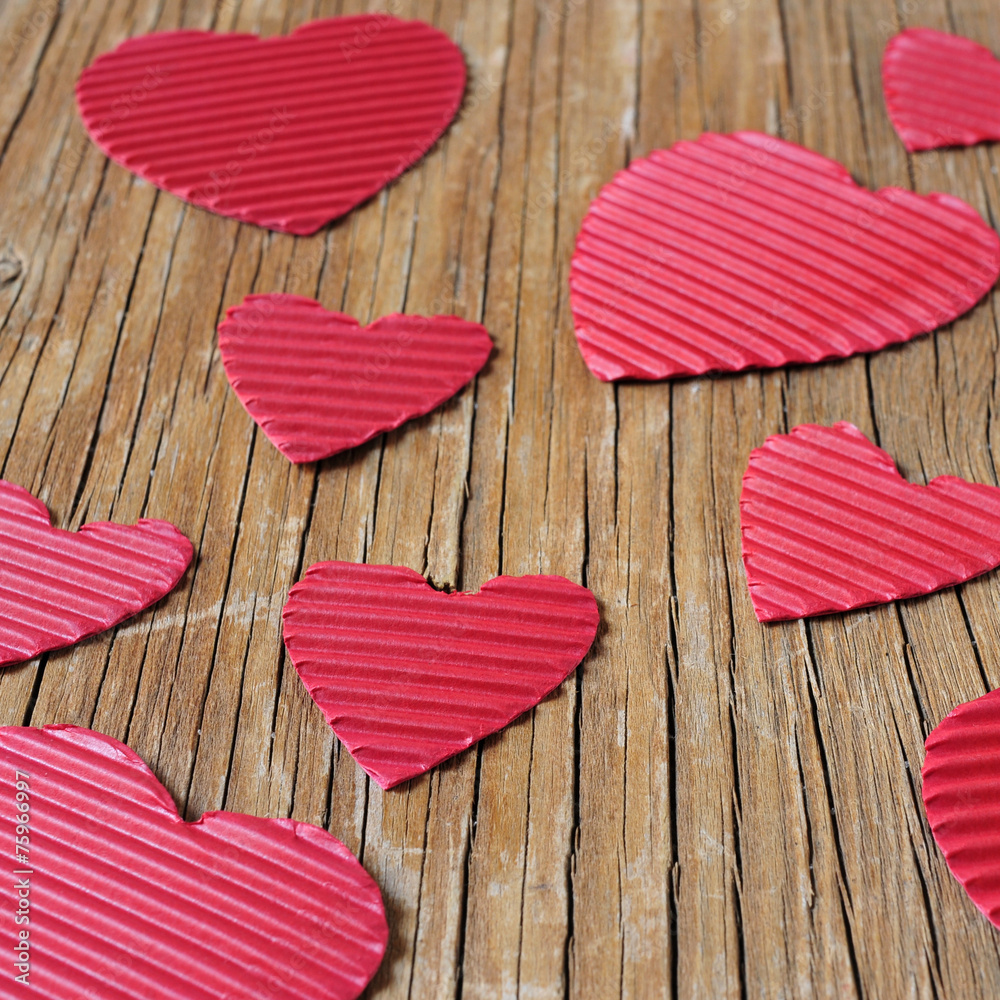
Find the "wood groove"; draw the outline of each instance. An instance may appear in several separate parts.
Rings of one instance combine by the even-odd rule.
[[[1000,685],[1000,573],[896,607],[763,628],[753,618],[741,563],[737,499],[748,454],[768,436],[804,422],[854,421],[914,478],[950,474],[996,484],[997,294],[943,331],[875,355],[811,367],[646,385],[601,385],[587,373],[573,338],[566,284],[574,237],[592,196],[627,162],[707,129],[776,131],[842,162],[867,185],[950,191],[1000,220],[995,148],[906,155],[885,115],[877,72],[892,0],[740,0],[725,8],[695,0],[403,0],[392,8],[458,37],[473,70],[461,118],[418,167],[341,221],[300,241],[211,216],[135,181],[89,146],[77,121],[71,91],[80,66],[128,34],[186,26],[282,33],[310,17],[375,9],[367,0],[216,3],[212,0],[81,0],[72,18],[61,12],[11,56],[0,101],[0,244],[21,260],[21,275],[0,289],[0,474],[43,495],[62,525],[97,518],[167,517],[198,542],[198,559],[172,596],[113,632],[0,675],[0,718],[7,724],[76,722],[128,740],[165,782],[189,818],[221,807],[324,824],[359,855],[383,889],[392,926],[388,956],[367,997],[480,1000],[497,996],[690,1000],[755,996],[876,999],[1000,996],[1000,941],[947,872],[919,807],[922,738],[954,705]],[[604,618],[597,644],[581,669],[527,718],[406,787],[382,793],[338,746],[281,650],[280,613],[288,589],[309,564],[329,558],[421,567],[438,585],[474,590],[497,573],[559,572],[594,589]],[[260,436],[230,392],[216,355],[215,323],[248,293],[284,290],[368,320],[403,308],[410,313],[451,312],[486,325],[497,347],[480,377],[440,411],[318,466],[295,470]],[[924,0],[914,20],[965,33],[1000,53],[1000,30],[988,0]],[[27,0],[0,7],[0,55],[34,8]]]

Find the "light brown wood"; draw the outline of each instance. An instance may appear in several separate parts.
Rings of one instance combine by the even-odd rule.
[[[998,295],[949,328],[880,354],[822,366],[666,384],[607,386],[588,375],[573,339],[566,278],[575,232],[592,196],[629,159],[704,130],[770,130],[842,161],[862,183],[951,191],[1000,220],[998,147],[906,156],[885,115],[878,70],[885,40],[904,23],[964,32],[1000,52],[994,0],[394,0],[388,3],[239,0],[4,0],[0,24],[0,474],[40,494],[63,527],[94,519],[169,518],[196,542],[198,561],[168,600],[113,632],[0,675],[0,723],[80,723],[126,741],[152,765],[190,819],[218,807],[321,823],[358,853],[383,890],[393,930],[371,998],[769,998],[985,999],[1000,996],[1000,939],[950,876],[929,834],[919,798],[923,738],[952,707],[1000,683],[1000,578],[996,573],[936,596],[854,614],[763,628],[753,618],[741,564],[737,497],[748,454],[767,435],[806,421],[852,420],[889,450],[914,482],[949,473],[996,484]],[[134,179],[91,146],[74,111],[73,85],[82,66],[129,35],[181,26],[281,33],[308,19],[371,9],[432,21],[463,45],[472,74],[462,118],[423,163],[370,203],[313,237],[298,240],[211,216]],[[594,589],[604,617],[596,647],[575,675],[525,719],[406,787],[383,794],[341,749],[282,653],[279,616],[289,587],[311,562],[333,558],[410,565],[439,586],[475,589],[497,573],[559,572]],[[436,413],[319,466],[292,468],[256,430],[227,386],[216,351],[214,324],[247,293],[278,290],[314,296],[365,321],[389,312],[450,312],[486,323],[498,348],[479,380]]]

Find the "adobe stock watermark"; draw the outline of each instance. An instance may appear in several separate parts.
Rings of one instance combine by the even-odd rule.
[[[431,322],[429,317],[413,317],[414,322],[396,331],[391,341],[380,340],[375,349],[370,353],[361,369],[351,373],[350,383],[353,390],[364,389],[383,377],[393,363],[399,359],[416,338],[425,332]],[[252,335],[268,324],[275,312],[274,301],[268,297],[260,297],[241,309],[236,328],[239,336]]]
[[[716,186],[719,196],[719,204],[724,204],[731,195],[738,193],[762,170],[766,167],[781,147],[783,140],[770,135],[766,141],[752,151],[749,155],[730,171],[727,177],[716,182]],[[814,87],[806,101],[786,111],[779,121],[779,130],[783,133],[793,128],[802,126],[833,97],[833,91]]]
[[[128,119],[139,106],[169,78],[169,72],[160,66],[148,67],[141,81],[130,89],[119,94],[112,103],[110,113],[102,119],[93,131],[94,139],[99,142],[109,137],[117,126]]]
[[[904,0],[896,6],[899,22],[890,21],[884,18],[880,20],[876,26],[881,38],[885,40],[901,31],[907,21],[919,8],[921,0]]]
[[[545,18],[550,25],[557,26],[571,17],[578,9],[582,9],[586,6],[587,0],[562,0],[562,2],[556,2],[550,3],[545,7],[544,14]]]
[[[752,0],[735,0],[732,4],[725,8],[709,21],[702,24],[693,41],[684,49],[674,51],[674,62],[676,70],[684,70],[693,62],[697,60],[698,56],[732,26],[741,14],[747,10]]]
[[[122,92],[112,102],[109,114],[105,116],[91,132],[91,136],[98,145],[105,143],[112,137],[116,128],[129,119],[132,115],[169,77],[168,71],[159,66],[146,67],[142,80],[130,89]],[[86,134],[66,145],[60,155],[55,168],[54,179],[58,179],[68,173],[74,172],[82,161],[89,146],[89,140]]]
[[[606,151],[611,143],[622,135],[625,126],[606,117],[601,124],[600,129],[577,148],[573,152],[564,168],[555,180],[542,191],[529,199],[525,209],[525,222],[533,222],[543,213],[555,207],[559,191],[571,188],[573,182],[579,175],[594,169],[597,162]]]
[[[666,284],[669,280],[672,269],[672,263],[676,261],[678,255],[673,251],[658,245],[651,252],[644,254],[642,264],[631,268],[626,274],[616,281],[610,293],[601,298],[598,304],[588,313],[587,321],[604,327],[611,326],[620,320],[620,305],[621,301],[637,298],[651,284]]]
[[[14,945],[14,982],[29,987],[31,966],[30,960],[31,878],[33,874],[31,857],[30,774],[16,769],[14,775],[14,815],[13,868],[12,872],[14,901],[13,920],[16,930]]]
[[[222,169],[209,171],[210,181],[194,191],[191,196],[193,200],[215,202],[234,182],[247,167],[275,141],[294,119],[294,115],[288,110],[287,105],[280,108],[272,108],[270,122],[247,137],[238,145],[234,158],[228,161]]]
[[[20,23],[17,28],[6,35],[4,41],[4,47],[8,59],[15,58],[25,43],[32,41],[57,17],[64,5],[65,0],[38,0],[32,6],[31,12]]]
[[[364,52],[381,34],[387,25],[393,21],[402,10],[404,6],[402,0],[389,0],[385,6],[375,11],[370,13],[363,26],[359,26],[356,30],[350,41],[341,43],[341,51],[345,61],[349,63],[357,56]]]
[[[253,987],[241,989],[238,993],[227,993],[221,1000],[271,1000],[279,996],[287,996],[290,986],[300,977],[309,973],[319,963],[323,961],[323,955],[327,942],[332,942],[343,929],[334,915],[324,918],[314,915],[306,917],[309,926],[303,931],[295,948],[286,951],[281,972],[275,971],[266,977],[261,977]]]

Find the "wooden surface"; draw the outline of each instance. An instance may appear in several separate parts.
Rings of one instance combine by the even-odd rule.
[[[3,0],[0,20],[0,475],[40,494],[63,527],[94,519],[169,518],[193,539],[200,555],[173,595],[123,628],[0,676],[0,723],[74,722],[121,738],[147,759],[191,819],[218,807],[320,823],[355,850],[382,887],[392,927],[389,950],[371,998],[934,998],[968,1000],[1000,997],[1000,939],[949,875],[922,817],[919,776],[925,735],[954,706],[1000,683],[1000,577],[995,573],[953,591],[865,612],[763,628],[754,620],[739,557],[738,493],[748,454],[767,435],[806,421],[852,420],[890,452],[914,482],[947,473],[996,484],[998,295],[946,330],[872,357],[808,368],[652,385],[602,385],[585,370],[572,334],[566,277],[575,231],[591,197],[630,158],[705,130],[770,130],[842,161],[862,183],[955,192],[995,224],[1000,217],[1000,148],[906,156],[883,111],[880,51],[900,22],[956,30],[1000,51],[995,0],[392,0],[380,9],[432,21],[463,45],[472,75],[462,119],[423,163],[375,200],[311,239],[273,234],[197,211],[113,166],[88,142],[73,108],[74,79],[91,58],[132,34],[183,26],[281,33],[313,17],[381,8],[352,0]],[[594,589],[604,616],[598,642],[581,669],[531,715],[408,787],[382,794],[341,750],[282,653],[279,616],[288,588],[311,562],[330,558],[410,565],[439,586],[475,589],[497,573],[559,572]],[[247,292],[304,293],[365,320],[390,312],[450,312],[486,323],[498,348],[480,379],[437,413],[319,466],[293,468],[256,430],[228,388],[215,349],[214,324]]]

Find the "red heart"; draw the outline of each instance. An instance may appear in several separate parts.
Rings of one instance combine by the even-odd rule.
[[[98,146],[111,158],[140,176],[194,204],[226,216],[299,235],[308,234],[367,200],[429,151],[458,111],[467,81],[463,53],[448,37],[426,24],[373,14],[314,21],[283,37],[262,39],[255,35],[176,30],[129,39],[84,70],[76,88],[82,121]]]
[[[0,667],[23,661],[44,652],[67,646],[112,627],[160,600],[175,587],[193,557],[192,544],[172,525],[164,521],[142,519],[134,526],[105,523],[88,523],[75,532],[54,529],[46,506],[21,487],[0,479]]]
[[[923,797],[929,823],[951,871],[964,887],[976,905],[994,925],[1000,928],[1000,691],[993,692],[957,708],[928,736],[923,771]]]
[[[540,702],[579,664],[593,643],[600,618],[592,592],[559,576],[498,577],[486,583],[478,593],[444,593],[434,590],[419,573],[400,567],[328,562],[310,566],[303,581],[293,587],[283,613],[285,643],[296,669],[336,734],[361,766],[384,789],[423,773],[499,729]]]
[[[882,69],[883,84],[889,117],[907,149],[913,151],[952,146],[966,146],[989,140],[1000,140],[1000,63],[988,49],[966,38],[924,28],[907,29],[891,39],[884,54]]]
[[[275,446],[293,462],[314,462],[355,446],[410,419],[430,412],[466,385],[485,364],[493,345],[483,326],[453,317],[387,316],[364,328],[353,317],[325,310],[319,303],[304,297],[274,294],[248,296],[240,305],[229,309],[219,328],[219,347],[227,377],[245,408]]]
[[[801,425],[787,435],[775,435],[751,453],[740,500],[743,559],[754,609],[760,621],[791,619],[836,612],[930,593],[965,581],[1000,565],[1000,489],[948,476],[935,477],[926,487],[909,483],[900,476],[891,458],[848,422],[828,427]]]
[[[1000,272],[1000,239],[967,204],[946,194],[919,195],[892,187],[873,193],[856,185],[841,164],[768,135],[744,132],[731,135],[707,134],[632,163],[601,191],[583,222],[570,269],[571,299],[577,339],[588,367],[599,379],[653,379],[808,362],[872,351],[942,326],[968,310],[991,288]]]
[[[110,737],[68,725],[41,728],[0,728],[0,791],[3,840],[8,846],[8,910],[0,935],[7,962],[1,995],[13,997],[17,991],[51,1000],[85,996],[111,1000],[251,1000],[353,1000],[379,967],[388,937],[380,890],[344,845],[318,827],[285,819],[265,819],[229,812],[208,812],[195,823],[183,823],[169,794],[135,752]],[[27,977],[9,987],[15,974]]]

